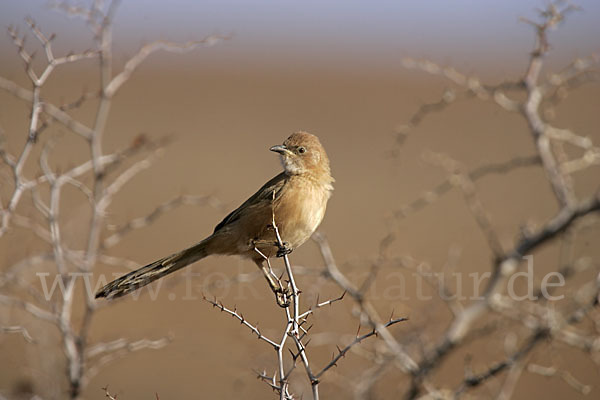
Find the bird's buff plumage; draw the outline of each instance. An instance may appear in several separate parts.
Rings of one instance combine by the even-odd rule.
[[[97,292],[96,297],[116,298],[125,295],[162,277],[210,255],[239,255],[253,260],[262,270],[280,305],[284,306],[283,289],[264,263],[270,258],[288,253],[304,243],[318,227],[324,216],[327,203],[333,189],[328,157],[318,138],[306,132],[296,132],[286,139],[282,145],[273,146],[269,149],[280,154],[284,171],[267,182],[258,191],[235,210],[225,217],[215,228],[213,234],[200,242],[186,249],[156,261],[111,282]],[[272,224],[274,218],[284,244],[283,249],[278,243]]]

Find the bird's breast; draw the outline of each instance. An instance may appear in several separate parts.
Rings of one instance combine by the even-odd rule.
[[[295,181],[290,181],[278,200],[274,207],[275,221],[283,240],[288,243],[291,248],[296,248],[306,241],[313,233],[317,228],[323,219],[325,212],[328,199],[330,195],[330,191],[326,188],[309,181],[298,179]]]

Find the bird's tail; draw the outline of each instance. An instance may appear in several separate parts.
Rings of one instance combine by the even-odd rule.
[[[154,262],[127,274],[109,283],[99,290],[95,295],[96,298],[102,297],[111,298],[115,298],[123,296],[184,267],[209,255],[207,250],[208,240],[207,239],[189,248]]]

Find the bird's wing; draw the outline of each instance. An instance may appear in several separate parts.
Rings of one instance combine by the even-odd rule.
[[[280,193],[287,179],[287,176],[283,171],[263,185],[259,190],[236,209],[226,216],[215,228],[213,234],[229,224],[239,219],[241,215],[257,207],[262,207],[265,203],[269,204],[280,195]]]

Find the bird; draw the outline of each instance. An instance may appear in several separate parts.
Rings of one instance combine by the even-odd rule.
[[[278,153],[284,170],[268,181],[254,194],[217,224],[211,235],[190,247],[160,259],[125,275],[107,284],[96,293],[95,297],[111,299],[121,297],[210,255],[237,255],[251,260],[260,268],[276,298],[278,305],[286,308],[289,304],[289,292],[272,271],[269,259],[273,257],[282,257],[300,246],[308,240],[323,220],[328,202],[333,190],[334,179],[331,174],[329,159],[318,137],[307,132],[299,131],[291,134],[282,144],[270,147],[271,151]],[[281,240],[277,239],[276,227]]]

